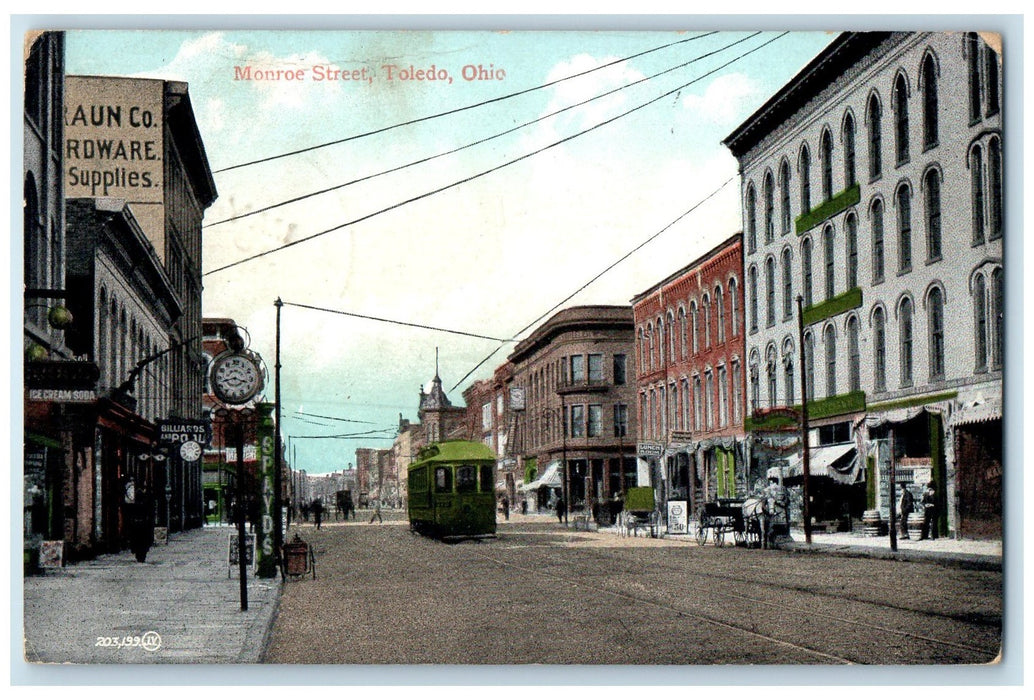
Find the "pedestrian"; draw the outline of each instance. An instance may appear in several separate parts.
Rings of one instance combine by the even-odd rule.
[[[368,523],[372,524],[376,518],[379,522],[383,522],[381,511],[381,503],[378,499],[374,504],[374,511]]]
[[[566,513],[566,505],[564,500],[562,496],[557,498],[555,507],[559,523],[563,523]]]
[[[510,506],[508,497],[504,495],[502,501],[502,506],[505,520],[509,520]]]
[[[936,521],[937,513],[937,507],[936,500],[937,496],[935,482],[930,480],[922,496],[923,516],[923,520],[920,539],[937,539],[937,525]]]
[[[522,515],[527,515],[528,510],[528,506],[527,499],[522,497],[521,502],[521,511]]]
[[[914,497],[907,486],[902,485],[902,492],[899,504],[899,509],[901,521],[900,523],[901,539],[910,539],[908,528],[908,518],[915,508]]]
[[[317,530],[321,529],[323,511],[324,509],[323,505],[320,499],[316,499],[312,504],[311,508],[313,513],[315,526]]]
[[[154,541],[154,503],[147,488],[136,488],[134,503],[129,504],[131,525],[131,548],[138,562],[142,563],[146,561],[147,554]]]

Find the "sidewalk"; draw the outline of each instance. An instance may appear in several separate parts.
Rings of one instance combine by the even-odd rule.
[[[834,555],[892,559],[906,561],[925,561],[963,568],[1002,571],[1002,540],[971,540],[942,537],[935,540],[897,539],[897,552],[891,550],[889,535],[870,537],[859,531],[839,533],[813,532],[811,545],[807,544],[803,529],[793,527],[790,540],[782,540],[777,548],[784,551],[821,553]],[[554,514],[540,513],[524,515],[511,513],[510,522],[528,522],[551,523],[562,530],[565,526],[558,523]],[[694,537],[690,534],[667,534],[663,524],[659,527],[660,539],[696,545]],[[619,526],[598,527],[591,523],[590,531],[609,536],[622,537],[626,535]],[[570,532],[580,531],[572,517],[566,527]],[[724,547],[732,547],[732,534],[727,537]],[[647,538],[626,538],[633,541],[645,542]],[[714,546],[708,542],[705,547]]]
[[[25,658],[27,662],[127,664],[184,663],[257,663],[261,659],[279,602],[281,579],[259,579],[248,571],[248,611],[240,611],[240,587],[235,567],[228,579],[227,544],[230,527],[209,527],[171,535],[168,544],[152,547],[144,564],[138,563],[131,552],[107,555],[24,579]],[[122,640],[141,636],[146,644],[117,646]]]

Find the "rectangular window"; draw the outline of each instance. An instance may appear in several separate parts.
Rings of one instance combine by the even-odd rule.
[[[485,493],[492,493],[494,490],[494,478],[492,465],[488,464],[482,464],[480,467],[480,492]]]
[[[580,355],[574,355],[570,357],[570,376],[572,384],[583,383],[585,380],[585,363],[584,356]]]
[[[628,420],[628,408],[626,404],[614,404],[614,437],[623,437],[627,436]]]
[[[492,426],[492,404],[489,402],[482,405],[482,430],[490,430]]]
[[[572,405],[570,408],[570,416],[569,425],[570,431],[569,436],[573,438],[581,437],[585,436],[585,405]]]
[[[589,437],[597,437],[601,435],[602,429],[602,405],[588,405],[588,418],[587,431]]]
[[[627,362],[625,354],[615,354],[613,358],[613,367],[614,385],[625,385],[627,381]]]
[[[588,354],[588,378],[590,384],[599,384],[604,381],[603,368],[603,354]]]

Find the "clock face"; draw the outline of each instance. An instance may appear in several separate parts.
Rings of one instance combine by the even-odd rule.
[[[185,461],[192,462],[197,460],[200,456],[202,451],[200,446],[197,442],[191,441],[183,442],[180,448],[180,456]]]
[[[229,354],[217,359],[212,369],[212,383],[214,392],[218,398],[227,403],[234,404],[244,403],[251,399],[261,388],[262,380],[258,366],[249,356],[242,354]]]

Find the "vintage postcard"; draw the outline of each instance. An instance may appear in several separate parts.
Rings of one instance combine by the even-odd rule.
[[[23,658],[36,678],[51,665],[225,664],[327,665],[390,684],[395,670],[469,667],[486,684],[554,682],[573,672],[591,686],[643,668],[672,683],[730,682],[727,667],[873,668],[903,684],[926,666],[985,683],[1010,654],[1003,635],[1006,444],[1003,429],[1008,327],[1004,245],[1019,231],[1006,203],[1010,38],[997,21],[937,31],[854,29],[842,21],[807,30],[687,20],[667,28],[449,30],[70,29],[57,23],[24,32],[23,151],[22,526]]]

